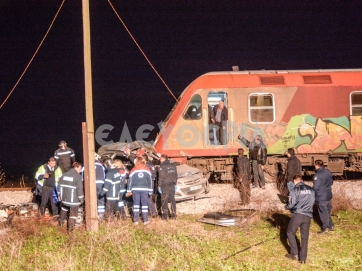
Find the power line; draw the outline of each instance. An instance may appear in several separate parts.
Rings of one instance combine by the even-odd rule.
[[[10,97],[13,92],[23,77],[34,59],[43,43],[44,42],[54,23],[62,7],[65,2],[65,0],[63,0],[60,6],[51,23],[48,29],[40,43],[32,57],[19,78],[12,89],[3,102],[0,107],[0,109],[1,109]]]
[[[177,104],[178,100],[166,83],[148,58],[138,43],[135,39],[122,19],[112,4],[110,0],[108,0],[108,2],[118,18],[131,38],[134,42],[146,60],[159,78],[165,86],[172,96],[176,101]]]
[[[171,90],[153,65],[144,52],[133,36],[132,34],[122,19],[112,4],[110,0],[108,0],[108,2],[118,18],[124,27],[127,32],[138,48],[146,60],[159,78],[165,86],[169,92],[175,100],[176,102],[176,106],[179,102],[179,101],[175,96]],[[201,134],[202,134],[202,130],[199,129],[199,128],[189,115],[188,115],[186,111],[185,115],[189,116],[192,123],[200,133]],[[219,157],[223,157],[219,154],[218,148],[217,150],[212,144],[211,147],[216,153]]]

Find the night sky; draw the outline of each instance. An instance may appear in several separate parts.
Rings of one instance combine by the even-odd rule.
[[[113,0],[113,4],[135,38],[159,73],[177,97],[189,83],[206,72],[231,70],[232,66],[237,65],[243,70],[327,69],[362,68],[362,1],[257,1],[117,1]],[[47,38],[30,67],[10,98],[0,111],[0,163],[8,176],[25,174],[30,175],[54,153],[60,140],[64,140],[75,150],[77,160],[82,161],[82,141],[81,124],[85,119],[82,14],[81,0],[67,0]],[[138,127],[143,124],[150,124],[157,127],[157,123],[164,119],[175,103],[173,98],[148,64],[108,4],[105,0],[91,0],[91,27],[94,121],[95,131],[101,124],[110,124],[115,127],[107,139],[117,141],[126,121],[133,139]],[[62,1],[0,0],[0,103],[2,103],[17,81],[41,41]],[[154,139],[158,128],[148,138]]]

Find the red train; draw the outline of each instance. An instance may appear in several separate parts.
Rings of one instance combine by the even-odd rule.
[[[342,70],[303,70],[281,71],[232,71],[207,73],[194,80],[183,92],[178,101],[164,122],[154,144],[156,152],[165,153],[175,160],[197,167],[206,175],[215,173],[223,180],[233,180],[234,157],[239,147],[248,150],[237,137],[240,135],[250,141],[257,135],[261,135],[267,147],[268,157],[266,168],[267,179],[273,180],[284,164],[286,148],[295,148],[298,157],[307,171],[312,168],[315,159],[322,159],[333,175],[342,175],[345,170],[362,171],[362,69],[344,69]],[[215,141],[215,129],[210,128],[210,109],[216,105],[223,100],[228,113],[227,128],[224,141],[219,144]]]

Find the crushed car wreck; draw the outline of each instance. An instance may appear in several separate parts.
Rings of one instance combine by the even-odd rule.
[[[177,202],[180,201],[192,199],[197,199],[205,196],[210,190],[210,186],[207,178],[204,177],[201,171],[197,168],[190,166],[186,164],[175,163],[177,170],[178,176],[177,185],[177,189],[175,192],[175,199]],[[134,157],[139,149],[141,149],[144,151],[148,158],[155,166],[159,165],[159,155],[151,144],[147,142],[143,141],[135,141],[131,143],[115,142],[117,143],[108,144],[103,146],[98,149],[98,154],[102,157],[109,157],[113,158],[118,157],[123,160],[128,160],[126,165],[132,166],[133,162],[125,152],[127,148]]]

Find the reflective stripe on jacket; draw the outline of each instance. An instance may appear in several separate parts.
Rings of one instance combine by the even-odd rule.
[[[72,168],[61,177],[58,184],[58,196],[60,196],[62,203],[68,206],[76,206],[80,204],[84,199],[83,186],[83,182],[80,174],[73,168]]]
[[[46,167],[47,169],[48,165],[47,163],[39,167],[36,173],[35,178],[40,186],[43,186],[44,182],[44,180],[43,175],[47,172]],[[56,166],[54,172],[55,181],[56,185],[58,183],[59,179],[62,175],[62,172],[60,168]]]
[[[121,189],[124,193],[125,189],[125,184],[127,173],[122,169],[116,168],[112,168],[114,169],[109,169],[106,175],[103,189],[101,194],[102,196],[106,195],[108,201],[109,200],[119,200],[120,198]]]
[[[129,178],[129,182],[127,190],[127,192],[130,192],[134,190],[152,192],[153,190],[153,186],[152,182],[151,173],[149,169],[146,165],[142,166],[136,166],[131,170]]]

